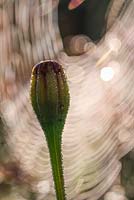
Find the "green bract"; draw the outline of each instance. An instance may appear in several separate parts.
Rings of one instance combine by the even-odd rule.
[[[36,65],[33,69],[31,79],[31,100],[33,108],[36,114],[42,128],[45,134],[49,150],[51,162],[54,181],[57,199],[58,200],[66,200],[65,195],[64,182],[62,162],[61,146],[62,140],[62,133],[64,126],[69,106],[69,94],[67,82],[64,72],[61,65],[54,61],[48,60],[40,63]]]

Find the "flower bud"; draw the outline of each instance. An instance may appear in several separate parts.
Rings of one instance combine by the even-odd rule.
[[[65,200],[64,182],[63,173],[62,162],[61,145],[62,133],[64,126],[69,106],[69,94],[67,82],[62,66],[54,61],[48,60],[39,63],[34,67],[32,71],[31,82],[31,89],[30,93],[31,101],[33,108],[40,123],[46,137],[47,142],[50,154],[51,163],[56,192],[57,200]]]

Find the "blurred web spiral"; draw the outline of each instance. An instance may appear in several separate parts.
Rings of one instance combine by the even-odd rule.
[[[31,186],[33,190],[37,192],[37,199],[41,199],[50,200],[55,199],[55,195],[47,145],[42,131],[30,104],[29,97],[29,90],[31,69],[36,63],[46,59],[57,59],[62,65],[67,75],[71,99],[69,111],[63,133],[63,142],[62,146],[63,152],[64,173],[68,200],[97,200],[108,191],[115,181],[121,170],[121,164],[120,159],[134,148],[134,90],[133,83],[134,71],[133,67],[134,61],[134,1],[127,1],[115,23],[111,26],[124,1],[120,2],[116,11],[111,10],[108,20],[108,31],[105,36],[99,43],[95,44],[86,35],[78,35],[67,39],[68,49],[74,56],[69,56],[64,50],[62,41],[58,25],[58,14],[57,12],[58,0],[41,1],[19,0],[10,1],[6,0],[0,3],[0,40],[2,41],[0,51],[0,112],[6,125],[6,142],[10,150],[10,155],[12,159],[17,161],[25,173],[30,175],[33,179]],[[110,67],[114,72],[112,79],[106,82],[101,79],[101,70],[105,67]],[[29,199],[20,192],[20,194],[13,193],[12,199]],[[119,195],[119,200],[125,200],[124,191]],[[104,200],[109,200],[108,193]],[[118,200],[118,195],[112,198]],[[10,197],[0,198],[3,200]]]

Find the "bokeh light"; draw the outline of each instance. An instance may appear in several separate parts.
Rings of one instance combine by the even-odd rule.
[[[112,67],[105,67],[101,69],[100,76],[102,80],[107,82],[108,81],[112,80],[114,76],[115,73]]]

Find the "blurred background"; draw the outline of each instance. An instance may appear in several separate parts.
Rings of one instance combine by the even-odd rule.
[[[100,1],[98,0],[86,0],[75,9],[71,10],[68,9],[69,0],[61,0],[59,6],[59,25],[62,35],[63,39],[64,38],[70,35],[77,35],[82,34],[86,35],[92,39],[93,41],[97,41],[101,38],[104,33],[106,29],[107,17],[107,13],[110,6],[111,2],[110,0],[102,0],[100,4]]]
[[[40,23],[39,17],[33,9],[32,15],[35,15],[35,21],[30,21],[30,7],[35,7],[41,5],[42,1],[31,0],[26,2],[25,0],[2,0],[0,3],[0,40],[4,46],[3,50],[0,50],[0,67],[1,71],[0,80],[0,97],[1,102],[6,99],[13,99],[16,94],[16,84],[20,88],[22,84],[29,80],[32,66],[41,60],[45,58],[40,49],[41,44],[37,42],[38,38],[43,37],[42,33],[36,30],[37,24]],[[68,10],[69,0],[60,0],[58,8],[58,20],[60,32],[63,40],[63,44],[67,53],[71,55],[78,55],[81,53],[70,51],[68,44],[71,38],[76,35],[87,35],[94,43],[98,43],[110,27],[112,26],[118,15],[128,1],[104,0],[86,0],[77,8],[73,10]],[[23,174],[23,170],[21,170],[18,162],[16,163],[10,156],[10,149],[7,145],[6,139],[8,130],[7,125],[3,118],[2,109],[0,109],[0,200],[36,200],[37,194],[30,189],[30,182],[33,179],[27,174]],[[125,188],[126,193],[129,200],[134,200],[134,153],[131,152],[123,158],[122,161],[123,166],[121,174],[122,183]],[[3,82],[3,66],[8,66],[8,71],[4,72],[6,74]],[[30,25],[31,23],[35,25],[33,29]],[[114,12],[112,11],[114,6]],[[20,20],[20,14],[22,19]]]

